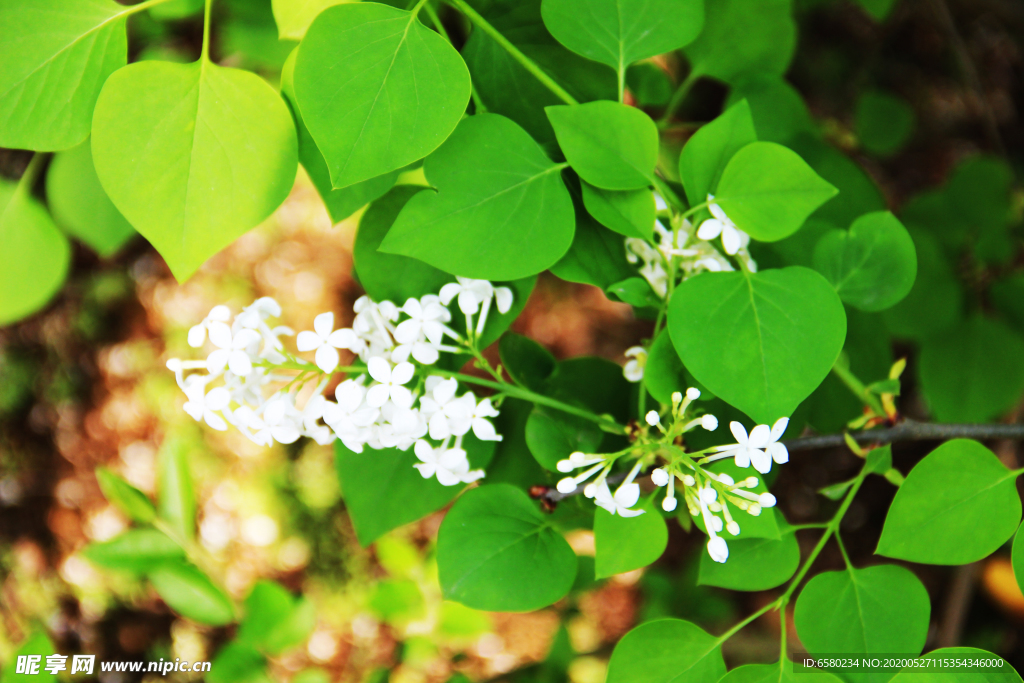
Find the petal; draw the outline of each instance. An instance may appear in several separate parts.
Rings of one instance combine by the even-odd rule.
[[[420,301],[414,298],[408,298],[401,308],[408,315],[413,318],[421,317],[423,312],[423,308]]]
[[[192,327],[188,332],[187,341],[192,348],[199,348],[204,344],[206,337],[206,327],[203,323]]]
[[[419,362],[425,365],[432,365],[439,360],[439,354],[438,350],[429,344],[422,342],[416,342],[413,346],[412,353],[413,357]]]
[[[312,351],[322,345],[323,341],[315,332],[309,331],[301,331],[297,336],[296,341],[297,349],[302,352]]]
[[[770,471],[772,463],[772,457],[762,450],[758,449],[752,449],[750,452],[751,461],[755,469],[764,475]]]
[[[722,231],[722,242],[724,250],[727,254],[732,255],[736,254],[741,246],[741,237],[737,230],[730,226],[726,225]]]
[[[635,517],[645,513],[645,510],[641,509],[630,509],[622,507],[617,508],[617,513],[622,517],[628,518]]]
[[[460,284],[456,283],[448,283],[441,288],[438,295],[441,303],[447,306],[455,296],[456,296],[461,292],[462,288]]]
[[[299,431],[294,427],[290,425],[283,425],[281,426],[273,427],[271,430],[272,437],[281,444],[288,444],[296,442],[300,435]]]
[[[708,207],[709,212],[717,219],[721,221],[725,222],[729,220],[726,214],[722,208],[715,202],[710,200],[714,198],[709,195],[709,199],[710,203]]]
[[[338,385],[335,392],[335,396],[339,404],[345,411],[350,413],[355,411],[362,402],[366,392],[365,387],[352,380],[347,380]]]
[[[211,320],[215,321],[226,322],[230,317],[230,309],[225,305],[221,304],[213,307],[207,317]]]
[[[224,419],[219,415],[209,410],[203,412],[203,416],[207,424],[212,428],[219,431],[227,431],[227,425]]]
[[[366,399],[367,404],[375,408],[379,408],[387,402],[390,394],[390,389],[388,385],[384,384],[378,384],[369,388],[367,392]]]
[[[730,430],[736,439],[738,444],[745,445],[749,439],[746,431],[742,424],[736,421],[732,421],[730,424]]]
[[[217,349],[208,356],[206,363],[208,372],[212,374],[216,374],[222,372],[229,360],[229,352],[223,349]]]
[[[382,383],[390,383],[392,375],[391,367],[389,363],[378,355],[370,358],[367,364],[368,372],[373,379]]]
[[[707,219],[702,223],[697,232],[697,237],[702,240],[708,241],[714,239],[720,235],[724,227],[723,222],[717,219]]]
[[[749,447],[753,449],[759,449],[763,448],[769,443],[771,435],[770,426],[762,424],[754,427],[750,434],[748,442]]]
[[[390,395],[391,399],[399,408],[408,409],[413,405],[414,398],[410,390],[403,386],[399,385],[392,385],[390,388]]]
[[[425,463],[436,463],[437,461],[435,450],[429,443],[423,440],[418,440],[414,445],[414,453],[419,460]]]
[[[436,412],[429,420],[428,425],[430,437],[437,440],[442,440],[448,437],[451,433],[448,421],[441,412]]]
[[[282,400],[272,400],[266,404],[263,415],[264,421],[269,425],[273,426],[281,424],[283,422],[287,408],[287,404]]]
[[[208,326],[210,340],[216,347],[223,349],[231,348],[232,338],[232,334],[230,329],[224,322],[211,322]]]
[[[450,448],[444,450],[438,459],[439,463],[445,468],[460,474],[467,472],[469,467],[466,451],[460,448]]]
[[[750,450],[744,446],[736,450],[734,456],[734,462],[737,467],[744,468],[749,467],[751,463],[750,456]]]
[[[404,385],[412,379],[416,368],[410,363],[406,362],[402,362],[395,366],[391,374],[391,384]]]
[[[354,330],[347,328],[342,328],[331,333],[327,338],[327,342],[336,348],[343,348],[351,350],[358,348],[359,339]]]
[[[776,463],[781,464],[787,463],[789,460],[788,448],[783,444],[778,442],[770,444],[769,449],[772,458]]]
[[[461,311],[465,314],[475,314],[479,308],[480,302],[472,291],[464,289],[459,293],[458,300],[458,304]]]
[[[443,343],[444,329],[444,325],[440,322],[433,320],[428,320],[423,323],[422,328],[423,332],[428,340],[433,344],[437,345]]]
[[[439,483],[444,486],[452,486],[461,483],[461,479],[458,475],[447,470],[442,467],[439,467],[436,472],[436,476]]]
[[[410,319],[404,321],[397,326],[394,333],[395,340],[402,344],[411,343],[419,339],[422,329],[420,321],[414,319]]]
[[[259,332],[251,329],[243,329],[234,335],[232,342],[232,348],[237,349],[244,349],[251,345],[260,341],[261,339]]]
[[[317,315],[314,319],[313,326],[317,334],[323,339],[327,339],[330,335],[334,328],[334,316],[333,312],[328,312]]]
[[[498,311],[503,314],[507,313],[511,309],[513,301],[513,293],[511,289],[507,287],[499,287],[494,289]]]
[[[420,473],[423,478],[426,479],[432,478],[437,470],[436,465],[431,463],[418,463],[413,465]]]
[[[496,433],[495,427],[488,421],[482,418],[477,418],[472,421],[472,428],[473,432],[477,438],[483,441],[501,441],[503,437]]]
[[[391,361],[398,363],[407,361],[413,349],[413,344],[403,344],[394,348],[391,353]]]
[[[315,356],[316,365],[324,372],[329,374],[333,372],[339,363],[340,357],[337,349],[325,343],[317,349]]]
[[[775,422],[771,429],[771,441],[777,441],[781,438],[788,426],[789,422],[789,418],[785,417],[781,417]]]
[[[614,495],[614,499],[617,505],[621,507],[629,508],[636,504],[640,495],[640,486],[636,483],[631,483],[620,486],[616,491]]]
[[[439,404],[443,405],[449,402],[454,397],[455,393],[458,388],[458,384],[457,380],[453,378],[449,378],[441,381],[433,388],[433,398]]]
[[[239,350],[229,352],[228,363],[231,372],[240,377],[246,377],[252,373],[253,367],[250,357],[243,351]]]

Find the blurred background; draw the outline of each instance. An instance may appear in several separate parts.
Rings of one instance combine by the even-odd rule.
[[[202,429],[180,410],[184,399],[164,365],[168,357],[190,357],[185,332],[219,302],[238,310],[259,296],[273,296],[285,306],[284,325],[308,330],[316,313],[332,311],[346,324],[361,290],[350,269],[359,213],[335,226],[302,170],[290,197],[271,218],[210,261],[188,283],[178,285],[156,252],[137,235],[109,259],[76,244],[72,272],[60,296],[38,316],[0,330],[0,661],[6,662],[30,635],[45,631],[59,653],[94,652],[100,660],[212,659],[233,632],[177,618],[146,585],[96,568],[79,554],[87,543],[116,537],[129,523],[101,494],[93,470],[105,464],[144,492],[155,494],[156,456],[170,434],[187,441],[199,505],[199,539],[218,564],[233,596],[242,599],[258,578],[270,578],[314,600],[318,622],[307,643],[271,660],[271,680],[418,683],[470,680],[602,682],[613,643],[638,622],[664,616],[683,616],[715,634],[776,595],[737,593],[695,585],[701,540],[673,524],[665,557],[648,568],[596,583],[584,571],[568,599],[531,614],[487,614],[441,600],[433,547],[443,511],[386,535],[370,549],[360,548],[341,499],[331,449],[305,440],[288,447],[258,448],[237,433]],[[923,204],[968,164],[996,158],[1008,169],[1010,265],[1020,265],[1021,167],[1024,139],[1019,112],[1024,105],[1024,4],[1016,0],[900,0],[882,23],[860,5],[840,0],[799,0],[794,7],[801,36],[788,80],[807,104],[808,116],[776,99],[778,125],[812,126],[828,143],[864,168],[894,212]],[[956,643],[989,649],[1024,669],[1024,599],[1013,577],[1007,548],[980,564],[957,568],[914,566],[933,598],[928,649]],[[633,319],[630,307],[608,301],[599,289],[544,275],[514,329],[537,340],[561,358],[596,354],[622,363],[624,350],[650,334],[650,323]],[[274,83],[294,43],[278,40],[269,0],[217,0],[214,57],[222,63],[254,69]],[[796,453],[773,487],[791,523],[818,521],[835,505],[816,490],[852,476],[858,462],[840,450]],[[176,0],[160,12],[141,14],[130,22],[130,59],[194,60],[201,44],[200,3]],[[894,488],[872,477],[846,516],[843,533],[855,564],[869,564]],[[772,612],[726,643],[729,665],[775,659],[780,628],[799,649],[790,614],[786,625]],[[683,119],[703,122],[717,115],[728,93],[724,87],[701,81],[687,100]],[[28,162],[28,154],[0,149],[0,175],[17,179]],[[905,473],[934,443],[896,446],[894,464]],[[925,418],[911,366],[900,409]],[[990,444],[1008,467],[1020,467],[1019,443]],[[569,539],[579,555],[593,555],[593,534],[578,531]],[[840,568],[843,560],[831,544],[816,565],[817,570]],[[656,78],[642,88],[647,103],[664,96]],[[971,287],[981,275],[966,262],[960,276]],[[142,674],[108,674],[104,681],[142,680]],[[817,538],[814,532],[801,532],[805,553]],[[671,130],[681,143],[692,130]]]

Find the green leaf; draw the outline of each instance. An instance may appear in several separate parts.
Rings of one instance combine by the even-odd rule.
[[[507,483],[525,489],[535,485],[552,483],[550,474],[544,471],[532,455],[526,442],[525,431],[527,421],[534,405],[523,400],[507,398],[502,404],[500,413],[494,422],[497,432],[503,435],[502,441],[497,443],[493,459],[487,469],[487,482],[492,483]]]
[[[842,679],[830,673],[823,671],[801,671],[798,676],[793,670],[793,662],[787,659],[783,663],[763,664],[748,664],[733,669],[717,683],[842,683]]]
[[[753,142],[736,152],[723,171],[715,193],[715,200],[735,224],[756,240],[767,242],[780,240],[794,233],[814,211],[837,193],[835,188],[819,176],[794,152],[779,144],[767,142]]]
[[[668,331],[662,331],[654,341],[649,348],[644,374],[644,384],[651,395],[660,403],[667,405],[671,405],[671,395],[675,392],[685,392],[691,385],[683,365],[673,345]]]
[[[477,8],[490,24],[578,101],[589,101],[597,99],[616,99],[616,74],[603,65],[582,57],[566,49],[551,36],[542,21],[540,0],[493,0],[485,5],[477,2]],[[509,117],[521,126],[540,143],[545,144],[554,141],[554,132],[543,110],[543,106],[564,103],[483,30],[473,30],[462,51],[472,75],[473,85],[489,111]]]
[[[693,75],[709,76],[730,83],[752,73],[781,75],[787,70],[796,46],[796,26],[791,15],[791,0],[706,0],[704,28],[699,37],[684,50],[690,61]]]
[[[418,461],[411,450],[385,449],[378,450],[366,449],[361,453],[353,453],[338,441],[335,445],[335,461],[343,492],[344,501],[360,544],[365,547],[388,531],[420,519],[450,502],[461,490],[460,486],[444,487],[435,478],[424,479],[413,465]],[[494,442],[482,442],[468,435],[463,443],[473,468],[485,467],[493,454]]]
[[[950,328],[946,333],[929,338],[922,346],[919,358],[919,376],[926,400],[937,421],[945,422],[985,422],[996,418],[1013,407],[1024,391],[1024,341],[1004,323],[977,315]]]
[[[127,62],[126,17],[132,10],[109,0],[3,0],[0,4],[0,61],[4,65],[0,72],[0,147],[52,151],[73,148],[87,138],[98,94],[108,76]]]
[[[550,523],[525,493],[509,485],[497,484],[471,489],[462,496],[446,515],[438,533],[437,554],[439,578],[444,597],[483,611],[531,611],[554,603],[569,592],[576,574],[577,562],[575,554],[562,536],[550,527]]]
[[[636,237],[649,240],[652,238],[656,213],[656,207],[653,192],[648,189],[621,191],[605,190],[581,181],[582,199],[587,210],[591,216],[604,226],[626,237]]]
[[[583,104],[547,106],[545,111],[555,131],[557,140],[568,162],[584,181],[601,189],[614,190],[634,190],[649,186],[653,181],[653,174],[658,154],[658,134],[656,125],[642,110],[615,102],[598,101]]]
[[[633,517],[624,517],[612,514],[603,509],[595,511],[594,527],[595,547],[595,577],[600,579],[645,567],[658,559],[666,549],[668,541],[668,529],[661,512],[654,507],[652,498],[639,507],[647,511],[643,514]]]
[[[716,187],[727,164],[739,150],[758,139],[755,130],[750,108],[746,100],[741,100],[695,133],[684,146],[679,159],[679,174],[691,206],[703,203]]]
[[[207,259],[268,217],[286,198],[294,183],[297,164],[296,132],[286,104],[263,79],[249,72],[221,67],[203,60],[187,65],[153,61],[134,63],[108,78],[96,106],[92,132],[92,153],[98,177],[119,212],[161,253],[178,281],[186,280]]]
[[[158,468],[159,472],[158,487],[158,515],[164,520],[184,539],[193,539],[195,532],[195,514],[196,502],[195,493],[188,464],[188,456],[189,444],[181,438],[171,437],[164,442],[159,454]]]
[[[200,623],[215,626],[227,624],[234,620],[234,608],[229,597],[195,566],[181,562],[163,564],[148,572],[147,576],[160,597],[175,611],[188,618]]]
[[[558,461],[569,457],[572,452],[579,451],[590,453],[598,451],[604,435],[596,424],[583,418],[559,411],[539,406],[533,409],[527,421],[525,429],[525,439],[530,451],[539,464],[548,470],[554,472]]]
[[[339,189],[334,189],[327,164],[302,118],[297,105],[294,92],[294,66],[298,52],[297,49],[290,54],[283,67],[281,77],[281,92],[292,114],[297,131],[298,149],[298,158],[324,202],[332,221],[336,223],[348,218],[359,209],[384,195],[395,185],[401,170],[397,170]]]
[[[813,214],[814,218],[841,226],[849,225],[864,213],[886,210],[887,205],[878,187],[860,165],[832,146],[805,132],[786,144],[799,154],[818,175],[839,190],[838,194],[828,201]],[[759,125],[756,117],[754,125]]]
[[[637,308],[651,308],[656,309],[661,306],[662,300],[653,290],[647,280],[641,277],[632,277],[620,282],[614,283],[606,289],[606,293],[625,303],[629,304]]]
[[[312,601],[304,597],[295,598],[278,583],[261,579],[254,586],[245,602],[245,615],[237,634],[237,638],[268,654],[278,654],[305,641],[315,626],[316,610]]]
[[[545,25],[558,41],[574,52],[624,73],[627,66],[642,59],[673,51],[691,43],[700,32],[703,22],[704,9],[702,0],[593,0],[583,9],[576,0],[542,0],[542,14]]]
[[[929,234],[920,230],[910,230],[918,260],[918,270],[914,285],[904,299],[883,313],[885,323],[894,337],[922,341],[936,337],[950,328],[961,318],[964,292],[936,239]]]
[[[945,443],[928,455],[915,466],[899,489],[887,515],[876,553],[898,559],[929,564],[958,565],[980,560],[995,551],[1013,535],[1021,520],[1021,503],[1016,489],[1015,474],[1006,468],[992,452],[976,441],[957,439]]]
[[[938,672],[931,671],[926,674],[928,683],[1021,683],[1021,676],[1003,659],[1002,671],[973,672],[968,668],[959,668],[954,670]],[[934,650],[921,655],[920,659],[991,660],[1002,659],[997,655],[981,649],[966,647],[951,647]],[[906,667],[890,679],[890,683],[918,683],[922,677],[922,667],[918,665],[911,665]]]
[[[266,670],[267,659],[248,643],[236,640],[230,642],[219,651],[211,664],[211,669],[206,678],[211,683],[270,683]]]
[[[906,143],[913,132],[915,121],[914,111],[906,101],[901,98],[879,91],[869,91],[862,94],[858,100],[855,113],[855,132],[861,144],[868,152],[882,157],[889,156],[899,151]]]
[[[662,67],[651,61],[647,61],[635,64],[627,69],[626,76],[626,83],[638,106],[643,107],[654,107],[667,105],[675,91],[675,86],[668,74]]]
[[[511,120],[495,114],[481,114],[463,120],[445,144],[425,160],[424,172],[438,192],[423,192],[408,202],[380,247],[384,252],[414,257],[452,274],[494,280],[510,280],[525,277],[547,269],[566,253],[572,241],[574,226],[572,201],[559,175],[562,165],[554,164],[525,132]]]
[[[742,100],[747,100],[758,139],[783,144],[788,144],[801,134],[816,134],[817,127],[800,93],[790,84],[778,75],[766,74],[752,74],[733,84],[726,102],[726,107],[731,107]]]
[[[100,487],[105,497],[132,520],[141,523],[150,523],[156,516],[156,510],[149,498],[141,491],[133,486],[106,467],[98,467],[95,472]]]
[[[538,391],[554,371],[557,362],[554,356],[543,346],[528,337],[512,332],[505,332],[499,342],[499,354],[502,365],[515,382],[519,383],[532,390]]]
[[[368,606],[372,613],[380,619],[393,624],[402,624],[425,616],[425,600],[415,581],[403,579],[390,579],[381,581],[377,584],[373,593],[369,599]]]
[[[551,272],[561,279],[572,282],[594,285],[603,289],[636,275],[636,269],[627,262],[625,245],[622,235],[607,229],[596,221],[593,217],[577,205],[575,212],[575,231],[572,243],[567,253],[556,263],[550,267]]]
[[[400,168],[431,153],[452,133],[465,111],[471,91],[469,72],[458,53],[443,37],[423,26],[411,12],[375,3],[355,3],[334,6],[322,11],[309,28],[301,44],[295,67],[295,91],[301,115],[328,164],[334,187],[345,187]]]
[[[1014,538],[1012,549],[1011,561],[1015,577],[1020,588],[1024,592],[1024,539],[1024,524],[1018,530]]]
[[[54,296],[65,281],[70,263],[70,246],[65,236],[58,230],[44,207],[30,195],[27,186],[9,182],[0,178],[0,254],[7,256],[0,272],[0,326],[6,325],[28,316],[43,308]]]
[[[676,290],[669,305],[668,326],[672,340],[685,367],[713,393],[761,423],[771,424],[780,417],[791,416],[796,407],[826,378],[842,347],[846,332],[845,312],[838,297],[826,280],[814,271],[796,266],[762,272],[705,273],[684,281]]]
[[[185,553],[181,546],[160,531],[142,528],[130,530],[106,542],[89,544],[83,551],[84,556],[98,566],[109,569],[118,569],[136,572],[146,572],[164,563],[183,560]]]
[[[889,308],[905,297],[912,288],[917,272],[917,258],[913,240],[900,222],[890,212],[878,212],[863,215],[854,222],[848,231],[835,230],[825,234],[819,241],[814,253],[814,267],[832,284],[843,301],[864,311],[874,312]]]
[[[278,28],[279,36],[282,40],[290,40],[301,41],[315,18],[324,10],[329,7],[351,1],[352,0],[272,0],[272,11]]]
[[[75,148],[56,154],[49,167],[46,178],[46,193],[49,206],[54,218],[64,230],[81,240],[104,257],[112,256],[137,232],[112,203],[101,185],[93,164],[90,142],[86,141]]]
[[[421,261],[410,257],[385,253],[377,250],[401,211],[412,197],[427,188],[413,185],[401,185],[393,188],[381,198],[373,202],[360,219],[353,252],[356,272],[360,283],[369,296],[377,301],[390,300],[402,305],[408,297],[418,298],[429,293],[437,293],[443,285],[453,280],[452,276]]]
[[[22,644],[3,667],[2,680],[6,683],[10,682],[19,683],[48,683],[57,681],[57,675],[46,671],[46,657],[57,653],[46,632],[38,631],[29,636]],[[29,656],[38,654],[41,658],[36,672],[29,674],[16,674],[18,656]]]
[[[878,565],[861,569],[849,568],[845,571],[824,572],[811,579],[801,591],[795,606],[794,619],[800,641],[811,654],[851,653],[859,656],[890,653],[913,655],[920,653],[925,644],[930,621],[930,598],[922,582],[908,569],[894,565]],[[849,673],[849,679],[868,683],[883,683],[891,677],[889,672]]]
[[[795,529],[787,524],[781,523],[781,538],[741,538],[728,541],[729,557],[725,563],[715,562],[705,550],[701,554],[698,584],[745,591],[757,591],[770,589],[780,585],[793,576],[799,566],[800,550],[795,537]],[[740,521],[741,533],[744,521]]]
[[[607,683],[700,683],[719,680],[726,672],[718,640],[690,622],[677,619],[661,619],[642,624],[631,630],[616,644],[608,665]]]

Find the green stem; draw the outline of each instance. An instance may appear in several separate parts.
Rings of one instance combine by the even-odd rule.
[[[419,12],[426,4],[428,0],[419,0],[416,4],[410,11],[413,19],[417,16]]]
[[[494,40],[539,81],[561,100],[567,104],[572,105],[578,104],[578,101],[557,83],[532,60],[524,54],[478,13],[464,0],[446,0],[452,5],[461,11],[470,21]]]
[[[45,154],[38,152],[34,154],[18,182],[17,191],[26,196],[30,195],[33,187],[34,186],[42,167]]]
[[[426,4],[424,8],[427,14],[438,33],[444,37],[446,41],[452,44],[450,36],[443,25],[435,9],[430,4]],[[485,113],[487,110],[480,97],[475,87],[471,81],[471,97],[473,101],[475,113]]]
[[[654,184],[658,191],[666,201],[680,211],[685,211],[687,207],[686,203],[682,201],[675,192],[664,179],[657,175],[654,175]]]
[[[618,100],[620,103],[624,102],[625,84],[625,66],[620,62],[617,72],[618,86]]]
[[[746,618],[718,637],[712,646],[712,649],[719,646],[730,638],[746,626],[775,607],[777,603],[772,602],[766,605]]]
[[[211,12],[213,0],[205,0],[204,14],[203,35],[201,53],[201,62],[209,62],[210,36]]]
[[[878,397],[872,394],[867,388],[850,370],[845,355],[841,354],[832,367],[832,371],[850,390],[853,394],[880,417],[884,417],[886,412]]]
[[[681,218],[686,218],[699,212],[700,210],[705,209],[710,205],[710,201],[705,201],[695,205],[682,213]]]
[[[664,128],[670,121],[676,110],[682,103],[693,86],[700,77],[692,71],[682,82],[673,94],[662,117],[658,122],[660,128]]]

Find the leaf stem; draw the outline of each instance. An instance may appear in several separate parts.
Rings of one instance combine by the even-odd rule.
[[[687,207],[686,203],[682,201],[675,192],[664,179],[657,175],[654,175],[654,184],[658,191],[666,201],[680,211],[685,211]]]
[[[440,19],[435,9],[429,3],[423,6],[427,14],[438,33],[450,44],[452,44],[451,38]],[[471,78],[471,95],[474,105],[474,109],[475,113],[486,113],[487,109],[483,103]]]
[[[470,21],[494,40],[539,81],[566,104],[573,105],[579,102],[557,83],[532,60],[523,53],[478,13],[464,0],[446,0],[453,6],[460,10]]]
[[[712,647],[713,649],[719,646],[759,617],[775,608],[777,603],[773,602],[766,605],[749,616],[737,624],[717,638]]]
[[[849,388],[851,392],[878,416],[883,418],[887,414],[878,397],[874,396],[860,380],[850,371],[848,361],[845,355],[841,353],[832,367],[832,372]]]
[[[209,62],[210,38],[211,13],[213,0],[205,0],[204,11],[203,36],[200,61],[205,62]]]
[[[169,0],[147,0],[138,4],[126,7],[122,14],[129,15],[143,11],[155,6],[171,1]]]

